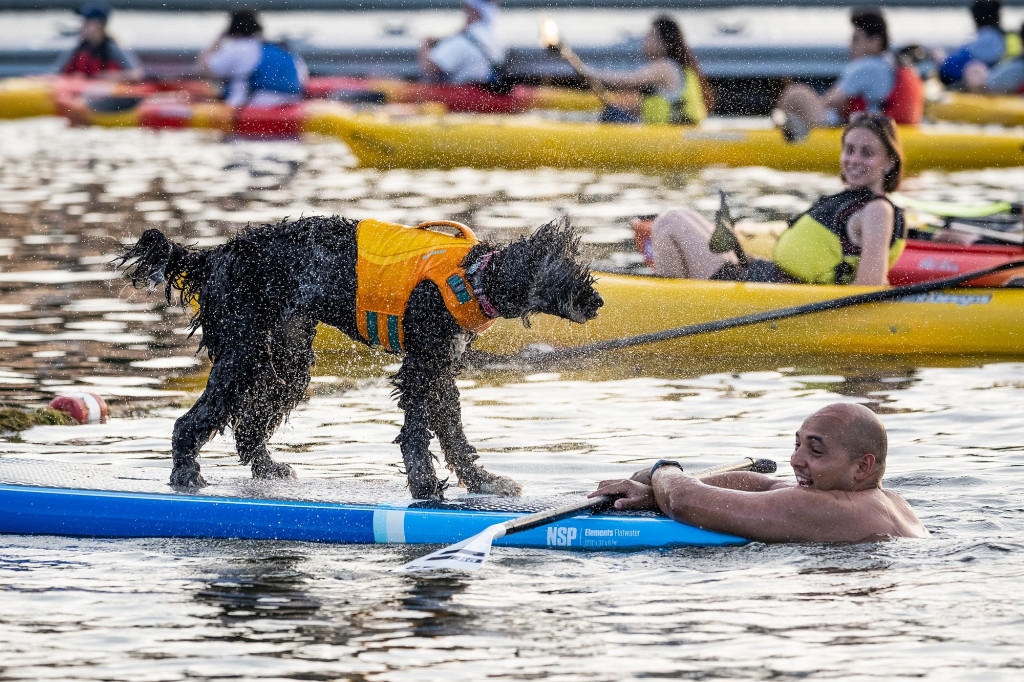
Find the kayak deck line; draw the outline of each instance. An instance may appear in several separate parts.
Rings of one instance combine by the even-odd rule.
[[[468,495],[448,501],[348,502],[291,497],[309,486],[313,498],[329,497],[328,481],[285,482],[280,488],[288,497],[269,497],[277,482],[256,482],[238,477],[210,487],[219,489],[235,487],[233,494],[168,493],[169,487],[141,469],[125,475],[109,474],[110,467],[0,458],[0,533],[126,538],[143,537],[260,539],[339,543],[392,544],[447,544],[469,537],[490,526],[557,505],[549,499],[523,499]],[[652,512],[612,512],[574,517],[496,541],[509,546],[568,549],[635,549],[694,545],[709,546],[745,544],[745,539],[691,527]],[[247,496],[244,492],[263,488],[264,495]],[[79,483],[68,483],[77,474],[85,474]],[[165,476],[166,469],[153,469],[156,475]]]

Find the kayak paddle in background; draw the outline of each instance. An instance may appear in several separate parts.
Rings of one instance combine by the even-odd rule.
[[[542,11],[538,17],[539,21],[540,44],[542,48],[557,53],[570,64],[580,77],[582,77],[605,107],[616,107],[611,98],[607,89],[598,81],[587,76],[585,65],[570,47],[560,40],[558,25]]]
[[[551,524],[563,519],[585,513],[593,512],[609,506],[615,501],[612,496],[600,496],[593,498],[587,498],[565,506],[539,512],[488,527],[479,533],[458,543],[446,547],[404,564],[400,569],[407,572],[427,570],[450,569],[469,571],[478,571],[487,560],[494,540],[506,536]],[[697,477],[737,471],[751,471],[759,473],[773,473],[778,469],[775,461],[768,459],[756,459],[747,457],[731,465],[698,473]]]
[[[1018,229],[1012,230],[993,229],[984,223],[979,224],[980,221],[968,222],[961,220],[953,220],[947,219],[943,226],[914,228],[919,231],[936,235],[948,230],[957,232],[961,232],[1008,244],[1024,245],[1024,234]],[[1021,227],[1019,222],[1013,227]]]
[[[1021,203],[1001,201],[984,204],[962,204],[940,201],[933,201],[917,199],[893,192],[890,197],[897,206],[943,217],[958,218],[978,218],[1006,214],[1020,216],[1024,207]]]
[[[719,190],[721,202],[715,216],[715,228],[708,242],[709,248],[713,253],[724,253],[731,252],[735,254],[741,267],[746,269],[749,265],[749,260],[735,233],[734,222],[731,216],[724,191]]]

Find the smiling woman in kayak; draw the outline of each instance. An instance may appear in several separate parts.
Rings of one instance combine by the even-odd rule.
[[[859,114],[843,130],[840,160],[841,175],[846,187],[841,193],[820,197],[809,210],[796,218],[778,240],[771,261],[752,259],[746,267],[741,267],[732,253],[714,253],[708,245],[714,227],[706,218],[689,208],[673,209],[659,216],[653,223],[650,241],[654,270],[660,276],[699,279],[830,284],[886,285],[888,270],[901,253],[905,242],[903,214],[885,195],[897,188],[902,176],[903,160],[902,147],[893,121],[882,114]]]
[[[648,63],[633,72],[609,71],[585,68],[584,74],[588,79],[613,89],[640,91],[642,97],[637,105],[605,112],[605,120],[624,123],[665,123],[688,124],[698,123],[706,118],[708,109],[713,106],[713,92],[704,76],[696,59],[687,46],[678,23],[668,16],[660,16],[654,20],[642,43],[643,54]]]

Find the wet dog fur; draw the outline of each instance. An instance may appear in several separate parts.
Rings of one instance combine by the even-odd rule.
[[[273,461],[266,442],[305,394],[314,360],[312,346],[318,322],[334,326],[352,338],[363,341],[356,328],[356,221],[337,217],[306,217],[299,220],[248,228],[222,246],[204,251],[173,243],[157,230],[148,230],[118,260],[135,286],[164,287],[168,302],[177,288],[182,306],[196,299],[200,308],[192,322],[193,331],[202,328],[200,350],[205,347],[212,363],[206,389],[194,405],[176,422],[173,433],[171,485],[182,489],[205,486],[198,461],[199,451],[210,438],[230,426],[241,463],[250,466],[255,479],[295,476],[290,465]],[[440,500],[448,484],[437,477],[429,444],[435,433],[448,466],[471,492],[516,495],[521,489],[513,479],[491,474],[474,462],[479,456],[464,434],[456,379],[475,334],[460,327],[447,309],[436,285],[426,280],[413,289],[403,322],[405,352],[400,369],[391,378],[405,420],[397,438],[413,497]],[[580,260],[580,235],[564,221],[547,224],[532,234],[499,248],[481,242],[468,253],[462,264],[466,268],[494,251],[481,276],[483,290],[502,318],[519,318],[527,325],[532,314],[545,313],[582,323],[594,317],[602,303],[587,264]]]

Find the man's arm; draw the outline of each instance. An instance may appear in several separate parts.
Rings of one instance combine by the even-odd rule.
[[[810,542],[859,541],[875,532],[851,500],[854,493],[808,490],[797,487],[782,487],[761,491],[735,490],[708,485],[673,468],[663,467],[657,471],[653,479],[652,494],[662,512],[676,520],[706,529],[763,541],[806,541]]]
[[[781,480],[757,473],[744,471],[736,471],[700,477],[700,482],[713,487],[748,492],[759,492],[788,487],[792,487],[792,485]]]
[[[636,471],[630,479],[613,479],[601,481],[596,491],[589,496],[610,495],[619,497],[614,506],[619,509],[656,509],[658,505],[653,492],[649,466]],[[704,477],[699,480],[706,485],[725,489],[753,492],[761,492],[780,488],[791,487],[791,484],[755,472],[728,472]]]

